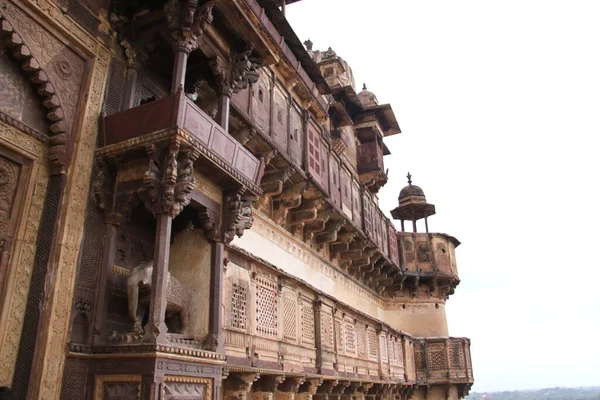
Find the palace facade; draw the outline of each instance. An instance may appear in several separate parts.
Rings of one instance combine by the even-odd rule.
[[[401,132],[393,110],[365,87],[358,91],[349,65],[332,50],[314,51],[309,40],[302,44],[285,18],[285,1],[261,0],[1,0],[0,13],[0,386],[10,386],[19,398],[51,400],[218,399],[336,400],[369,399],[460,399],[467,394],[473,382],[469,339],[449,337],[444,305],[459,283],[454,249],[461,243],[450,235],[429,232],[427,218],[436,213],[421,189],[411,182],[400,192],[397,209],[380,210],[376,194],[388,180],[383,157],[390,153],[383,139]],[[425,232],[416,232],[418,220],[425,220]],[[397,225],[385,216],[389,210]]]

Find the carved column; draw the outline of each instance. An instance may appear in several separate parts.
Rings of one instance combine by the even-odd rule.
[[[208,350],[218,352],[224,352],[224,342],[222,334],[222,319],[223,275],[224,243],[213,241],[211,243],[211,277],[210,298],[209,335],[206,340],[204,347]]]
[[[151,295],[149,318],[148,322],[144,328],[146,338],[153,342],[165,342],[167,330],[164,319],[166,310],[170,241],[172,221],[190,201],[190,195],[195,183],[195,179],[193,175],[193,162],[198,155],[191,151],[180,151],[180,144],[176,141],[169,142],[168,149],[160,149],[153,145],[147,146],[146,150],[150,159],[148,168],[144,175],[143,182],[147,192],[146,206],[153,214],[156,219],[156,226]]]
[[[232,95],[254,83],[258,80],[259,76],[258,69],[260,65],[259,61],[251,58],[252,48],[239,53],[233,53],[229,61],[227,61],[219,57],[213,58],[209,63],[219,89],[218,110],[217,122],[228,132],[230,102]]]
[[[171,92],[175,93],[180,86],[184,87],[188,55],[199,47],[201,37],[207,28],[212,22],[213,16],[212,11],[216,0],[202,1],[200,5],[198,0],[169,0],[164,7],[168,30],[163,33],[174,51],[174,63],[171,88]]]
[[[141,49],[141,45],[132,45],[126,40],[121,41],[121,46],[125,49],[126,63],[126,72],[124,90],[121,110],[126,110],[131,108],[134,106],[135,94],[137,85],[138,73],[149,56],[145,51]]]
[[[108,301],[107,291],[108,287],[108,281],[115,260],[116,242],[117,234],[120,227],[128,218],[132,208],[137,199],[135,193],[118,195],[116,192],[114,168],[107,162],[103,160],[98,160],[99,172],[93,184],[93,193],[97,206],[105,212],[105,226],[104,239],[102,245],[101,265],[97,293],[98,300],[94,320],[93,336],[95,343],[105,343],[108,335],[106,320]]]

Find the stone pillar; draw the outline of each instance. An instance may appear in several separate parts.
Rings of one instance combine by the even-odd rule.
[[[166,343],[166,338],[167,328],[165,322],[165,316],[167,301],[168,275],[168,270],[171,229],[173,217],[168,214],[161,214],[156,216],[156,224],[154,256],[154,266],[152,276],[152,286],[149,317],[148,323],[144,327],[145,336],[155,342]]]
[[[209,335],[204,347],[208,350],[218,352],[224,352],[224,341],[222,335],[222,323],[223,275],[224,243],[213,241],[211,244],[211,275],[210,300]]]
[[[122,47],[125,49],[126,63],[127,70],[126,71],[125,81],[123,97],[121,106],[121,110],[126,110],[131,108],[134,106],[135,94],[137,86],[138,73],[142,66],[147,60],[148,56],[146,52],[140,49],[144,46],[139,43],[132,45],[126,39],[121,42]]]
[[[106,342],[108,332],[106,330],[106,319],[108,304],[108,298],[107,294],[108,284],[108,277],[110,276],[115,257],[117,232],[120,225],[121,219],[116,216],[113,212],[107,216],[102,254],[100,274],[98,284],[96,314],[95,314],[93,335],[95,344],[101,344]]]

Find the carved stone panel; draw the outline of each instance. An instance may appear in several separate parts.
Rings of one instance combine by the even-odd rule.
[[[47,75],[60,100],[60,103],[65,114],[65,119],[69,128],[73,126],[76,113],[79,106],[79,95],[85,68],[85,61],[53,36],[48,34],[42,26],[17,7],[9,3],[3,10],[4,14],[27,45],[33,55]]]
[[[267,69],[263,68],[260,71],[260,76],[258,81],[252,87],[252,115],[253,119],[264,132],[268,134],[270,129],[271,93],[272,95],[270,73]]]
[[[8,50],[3,43],[0,43],[0,111],[5,113],[22,122],[26,125],[41,132],[45,133],[48,130],[46,116],[41,101],[40,97],[36,92],[32,83],[26,78],[22,69],[8,54]]]
[[[132,382],[112,382],[104,384],[104,393],[103,400],[138,400],[140,393],[140,382]]]
[[[340,189],[340,171],[339,162],[333,157],[331,157],[329,163],[329,176],[330,192],[330,196],[336,206],[337,206],[341,209],[342,207]]]
[[[12,244],[17,226],[17,222],[21,205],[21,193],[28,176],[28,167],[23,165],[15,158],[9,157],[9,153],[4,153],[0,147],[0,305],[4,292],[4,283],[8,267]]]
[[[321,184],[322,169],[321,160],[321,145],[320,134],[318,129],[313,123],[309,123],[307,131],[308,136],[307,141],[307,159],[308,171],[317,182]]]
[[[240,90],[239,92],[234,92],[231,100],[233,105],[235,106],[246,114],[250,113],[249,105],[250,107],[250,100],[249,96],[251,95],[251,87]]]
[[[302,165],[303,148],[303,137],[304,133],[302,119],[302,115],[298,107],[294,105],[290,110],[291,116],[290,114],[291,123],[289,135],[290,135],[290,151],[289,153],[292,159],[296,163],[297,167]]]
[[[359,226],[361,226],[362,222],[362,213],[363,211],[359,184],[355,181],[352,181],[352,218],[353,222]]]
[[[282,89],[276,86],[274,91],[271,135],[277,147],[281,152],[286,153],[287,151],[288,135],[288,117],[289,111],[285,93]]]
[[[206,397],[206,384],[200,383],[174,382],[165,382],[164,389],[163,400],[204,400]]]

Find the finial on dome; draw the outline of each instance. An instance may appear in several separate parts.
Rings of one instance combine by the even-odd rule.
[[[303,43],[306,47],[307,51],[312,51],[313,43],[310,39],[309,37],[308,40],[307,40]]]
[[[412,179],[411,181],[412,176],[409,171],[407,175],[408,183],[410,185],[412,185]]]
[[[367,88],[366,83],[363,83],[362,91],[363,90],[367,90]]]

